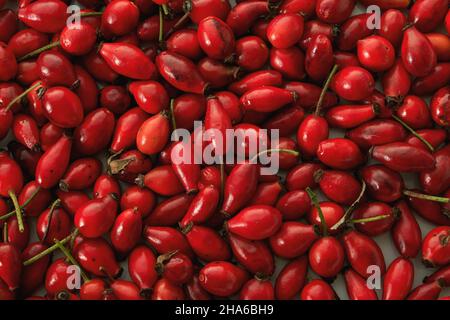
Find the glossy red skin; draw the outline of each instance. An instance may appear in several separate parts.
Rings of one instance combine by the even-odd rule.
[[[349,173],[344,171],[332,170],[327,170],[322,172],[317,177],[319,181],[319,186],[322,192],[327,198],[340,204],[346,205],[350,205],[357,199],[359,194],[361,190],[361,186],[357,179]],[[342,189],[342,186],[345,186],[345,190]]]
[[[302,289],[306,279],[308,268],[308,261],[307,256],[302,256],[286,264],[283,268],[279,274],[276,279],[275,286],[275,294],[277,299],[282,300],[290,300],[294,298],[300,291]]]
[[[305,76],[304,64],[305,58],[305,54],[297,47],[294,46],[286,49],[271,48],[270,53],[270,66],[274,69],[278,71],[286,78],[292,80],[302,80]]]
[[[143,122],[138,131],[136,137],[136,144],[139,150],[140,151],[145,154],[150,155],[158,153],[163,149],[167,142],[169,138],[169,133],[170,127],[168,117],[164,114],[160,113],[154,115]]]
[[[210,186],[215,187],[218,191],[221,187],[220,169],[215,166],[207,166],[201,170],[200,178],[198,184],[199,191],[200,190],[202,190]],[[225,174],[225,178],[226,180],[226,176]]]
[[[450,63],[439,63],[432,69],[431,73],[423,77],[416,79],[413,84],[412,88],[412,92],[417,95],[431,95],[438,90],[447,84],[450,80]]]
[[[275,269],[275,265],[273,256],[267,245],[261,241],[251,241],[229,232],[228,237],[229,243],[234,256],[239,263],[252,274],[260,274],[266,276],[272,275]]]
[[[405,97],[410,90],[411,86],[411,80],[409,74],[405,68],[401,59],[397,59],[397,60],[389,70],[387,70],[382,79],[383,91],[387,97]]]
[[[377,35],[373,35],[357,42],[357,48],[358,58],[362,66],[373,72],[380,72],[385,71],[392,67],[395,61],[395,50],[393,46],[389,41],[382,37]]]
[[[71,62],[67,57],[60,53],[54,50],[50,50],[52,51],[47,51],[40,54],[37,60],[38,68],[39,66],[40,79],[44,81],[47,86],[62,86],[69,87],[73,85],[76,80],[75,70]]]
[[[316,82],[321,82],[326,78],[334,64],[334,60],[332,44],[330,39],[327,35],[319,34],[312,37],[309,43],[306,51],[305,66],[306,73]]]
[[[169,104],[169,97],[167,92],[161,84],[155,81],[137,81],[129,83],[128,89],[134,97],[138,105],[146,112],[151,114],[155,114],[163,110],[168,108]]]
[[[445,286],[448,287],[450,283],[450,266],[446,266],[439,269],[432,274],[424,278],[424,283],[430,283],[434,282],[438,280],[442,281]]]
[[[194,126],[193,122],[200,119],[204,116],[206,109],[206,100],[203,96],[195,94],[184,94],[175,98],[173,106],[173,111],[176,123],[178,128],[183,128],[188,130],[192,130]]]
[[[125,0],[115,0],[110,2],[109,2],[104,11],[102,17],[102,28],[108,32],[118,36],[126,35],[127,34],[134,30],[138,23],[139,17],[139,9],[133,2]]]
[[[151,298],[153,300],[183,300],[185,299],[185,295],[181,287],[175,285],[168,280],[164,278],[162,278],[156,282]]]
[[[382,275],[386,272],[386,267],[383,253],[377,243],[371,238],[357,231],[353,230],[342,236],[342,240],[348,262],[357,273],[366,279],[372,274],[367,271],[368,267],[374,265],[380,267],[380,274]]]
[[[447,14],[445,18],[445,26],[448,33],[450,33],[450,15],[447,11]]]
[[[197,36],[199,44],[203,51],[211,58],[218,60],[222,60],[227,58],[233,53],[235,45],[235,40],[233,30],[224,22],[219,18],[210,16],[203,19],[198,23]]]
[[[125,88],[121,86],[111,85],[110,86],[106,86],[101,89],[99,101],[101,106],[105,107],[115,114],[118,115],[122,115],[128,110],[131,103],[131,99]]]
[[[68,53],[72,55],[82,55],[86,54],[93,49],[97,39],[96,29],[93,26],[86,22],[82,22],[78,25],[69,25],[64,28],[61,32],[60,37],[60,43],[63,50]]]
[[[408,260],[404,258],[396,258],[391,264],[387,270],[384,278],[383,285],[383,300],[404,300],[412,288],[413,283],[414,279],[414,267],[412,263]]]
[[[167,258],[163,256],[158,257],[158,260],[162,258],[162,260],[158,263],[156,267],[159,271],[161,277],[176,285],[182,285],[186,283],[192,279],[194,271],[192,261],[187,256],[182,253],[176,253],[171,256],[169,260],[166,260]]]
[[[8,148],[12,153],[20,167],[28,176],[33,178],[35,175],[35,171],[37,164],[39,160],[42,155],[42,152],[38,152],[30,150],[26,148],[20,144],[16,142],[11,142],[8,144]]]
[[[372,166],[367,166],[361,169],[360,172],[361,177],[366,184],[368,192],[373,199],[384,202],[392,202],[397,200],[402,197],[402,193],[404,189],[404,183],[402,178],[400,174],[382,165],[370,165]]]
[[[434,30],[443,22],[448,9],[448,1],[444,0],[437,0],[427,1],[419,0],[414,3],[410,9],[409,14],[409,21],[414,24],[415,27],[422,32],[430,32]]]
[[[0,127],[0,139],[4,139],[7,135],[12,125],[13,119],[13,114],[11,110],[6,110],[6,108],[4,108],[0,110],[0,118],[1,122]]]
[[[99,108],[88,114],[80,125],[80,126],[75,129],[74,136],[74,147],[76,151],[83,155],[93,155],[104,149],[109,143],[113,134],[115,123],[114,115],[106,108]]]
[[[309,17],[313,15],[315,11],[315,7],[316,1],[314,0],[307,1],[297,0],[286,0],[288,1],[283,1],[280,7],[280,12],[283,13],[296,13],[300,14],[305,17]]]
[[[318,101],[320,94],[322,90],[321,88],[315,85],[309,83],[303,82],[288,82],[285,86],[286,89],[291,90],[296,92],[298,96],[298,101],[300,101],[303,108],[309,109],[315,107]],[[332,92],[327,92],[325,96],[322,108],[326,109],[331,107],[337,104],[337,98]]]
[[[300,294],[300,300],[337,300],[337,296],[333,289],[329,284],[322,280],[316,280],[311,281],[304,286]]]
[[[426,34],[426,36],[431,43],[435,52],[436,52],[437,58],[439,62],[449,62],[450,60],[450,40],[448,36],[444,34],[438,33],[428,33],[430,34]]]
[[[444,143],[447,137],[447,132],[443,129],[424,129],[420,130],[415,131],[436,149]],[[405,141],[410,144],[415,146],[420,147],[425,150],[428,150],[428,147],[420,140],[411,133]]]
[[[189,162],[187,163],[176,161],[172,161],[172,168],[175,174],[178,178],[187,194],[194,194],[198,192],[198,188],[197,186],[200,176],[200,165],[195,163],[195,156],[193,153]],[[174,147],[171,151],[171,157],[175,156],[177,151],[183,153],[190,149],[192,152],[192,145],[189,143],[184,143],[181,141],[176,143]]]
[[[300,40],[299,44],[302,49],[306,51],[312,39],[316,36],[320,34],[326,36],[331,39],[335,36],[335,31],[332,25],[322,22],[318,20],[311,20],[306,22],[305,21],[303,34]],[[302,2],[298,0],[294,1]],[[315,2],[314,0],[309,2]],[[282,4],[287,3],[286,1]]]
[[[372,94],[374,89],[375,83],[373,76],[366,70],[360,67],[345,67],[336,74],[333,78],[331,83],[331,87],[336,94],[342,98],[348,100],[352,101],[356,101],[363,100],[367,98]]]
[[[83,283],[80,289],[79,295],[81,300],[106,300],[107,294],[107,289],[108,291],[107,285],[103,279],[102,279],[96,278],[98,279],[91,279],[90,281]]]
[[[148,217],[145,222],[146,225],[155,226],[171,226],[175,224],[183,218],[187,211],[193,198],[192,196],[184,194],[180,194],[164,200],[157,205],[154,210],[150,212]],[[144,202],[141,206],[149,204],[148,202]],[[148,189],[142,189],[146,192],[150,192]],[[124,196],[128,193],[125,191]],[[132,203],[129,204],[131,207]]]
[[[110,286],[111,288],[112,294],[119,300],[141,300],[143,299],[140,293],[139,289],[133,282],[125,280],[119,279],[117,279],[112,282]]]
[[[394,9],[389,9],[382,14],[380,23],[381,27],[377,34],[389,40],[394,47],[398,47],[402,40],[403,33],[403,29],[407,22],[405,15],[400,10]]]
[[[207,186],[198,193],[192,200],[186,213],[183,218],[179,223],[181,227],[186,227],[189,223],[202,224],[212,216],[217,208],[219,201],[219,193],[217,189],[213,186]]]
[[[30,237],[30,229],[27,220],[23,221],[24,229],[22,233],[19,228],[16,216],[13,216],[6,220],[8,228],[7,232],[7,243],[8,243],[16,247],[19,251],[23,251],[24,248],[28,245]]]
[[[260,112],[270,112],[275,111],[287,104],[295,102],[297,98],[295,92],[289,90],[276,87],[268,86],[255,89],[246,92],[241,98],[241,103],[246,110],[252,110]]]
[[[73,90],[79,97],[83,107],[85,114],[93,110],[98,107],[98,98],[99,91],[97,87],[97,84],[94,79],[83,67],[75,65],[74,67],[77,81],[79,81],[77,88]]]
[[[162,166],[156,167],[146,174],[144,178],[144,185],[151,190],[161,195],[166,196],[172,196],[180,193],[184,191],[184,188],[177,177],[171,166],[172,165],[164,165]]]
[[[358,223],[355,226],[357,230],[369,236],[374,237],[379,235],[391,229],[396,219],[394,208],[382,202],[372,202],[363,204],[354,211],[353,216],[356,219],[364,219],[384,215],[390,216],[384,219],[372,222]]]
[[[260,169],[258,165],[247,163],[236,164],[233,168],[225,182],[224,193],[224,198],[221,210],[221,212],[227,215],[233,215],[243,208],[246,204],[253,196],[256,191]]]
[[[47,295],[51,298],[54,298],[60,291],[67,290],[67,281],[71,274],[67,269],[71,265],[66,262],[64,258],[60,258],[52,262],[48,268],[45,277],[45,287]]]
[[[242,95],[246,92],[264,85],[269,86],[282,86],[282,77],[281,73],[275,70],[261,70],[247,74],[243,78],[236,81],[231,84],[228,89],[238,95]]]
[[[199,59],[203,54],[199,44],[196,31],[191,29],[183,29],[176,31],[171,35],[170,35],[166,42],[167,49],[171,51],[184,56],[190,59],[195,60]]]
[[[6,154],[0,156],[0,195],[4,197],[10,197],[9,193],[13,193],[18,195],[22,189],[23,185],[23,175],[21,170],[18,164],[11,158]]]
[[[228,297],[239,291],[242,286],[247,280],[248,277],[246,272],[240,268],[226,261],[216,261],[214,262],[210,262],[201,269],[199,275],[199,281],[203,288],[210,293],[220,297]]]
[[[74,223],[84,237],[91,238],[95,238],[99,237],[108,231],[109,231],[116,218],[117,212],[117,201],[110,195],[103,198],[91,200],[82,206],[75,212]]]
[[[445,146],[445,147],[436,152],[434,155],[436,162],[436,166],[433,170],[422,172],[419,177],[421,187],[426,193],[434,195],[438,195],[446,191],[450,186],[450,175],[448,170],[450,163],[450,146]]]
[[[362,278],[360,275],[350,268],[344,272],[344,278],[346,286],[348,296],[350,300],[378,300],[376,292],[372,289],[368,288],[366,279]]]
[[[0,11],[0,41],[7,43],[11,38],[15,34],[16,34],[18,27],[18,20],[15,14],[12,10],[6,9]]]
[[[273,18],[270,22],[267,28],[267,37],[272,46],[276,48],[283,49],[290,48],[300,40],[303,34],[304,26],[304,21],[303,17],[299,14],[295,13],[282,13]]]
[[[156,281],[158,277],[158,275],[155,269],[156,262],[156,258],[154,254],[151,249],[143,245],[140,245],[133,249],[129,256],[128,263],[128,271],[132,280],[141,290],[141,292],[145,292],[151,289]]]
[[[190,12],[190,17],[191,21],[197,24],[203,19],[209,16],[214,16],[219,18],[225,20],[231,8],[230,4],[226,1],[212,0],[192,0],[190,4],[191,5]]]
[[[100,55],[103,57],[111,69],[118,73],[131,79],[144,80],[148,80],[152,78],[156,70],[155,66],[143,52],[141,49],[133,45],[125,43],[103,43],[99,50]]]
[[[431,127],[432,122],[429,110],[425,102],[421,97],[410,95],[405,97],[402,104],[398,108],[396,111],[398,117],[399,117],[411,127],[414,129],[418,129]]]
[[[288,175],[286,177],[286,186],[289,191],[299,190],[303,190],[307,187],[314,188],[317,186],[317,182],[315,182],[314,175],[316,171],[323,168],[322,165],[315,163],[304,163],[298,165],[289,171]]]
[[[336,230],[330,230],[336,223],[340,221],[344,214],[345,213],[343,207],[333,202],[326,201],[319,204],[323,214],[327,227],[328,233],[336,233]],[[313,206],[310,211],[307,217],[310,224],[318,227],[322,230],[321,222],[319,214],[317,209]]]
[[[192,93],[203,94],[208,84],[206,84],[193,62],[181,55],[172,52],[162,51],[156,58],[156,65],[161,76],[174,87],[185,92]]]
[[[368,37],[373,34],[373,30],[368,28],[368,21],[372,14],[366,13],[368,14],[361,14],[350,17],[339,29],[339,35],[337,39],[337,43],[339,50],[345,51],[349,51],[354,50],[356,46],[358,41],[364,38]]]
[[[356,127],[361,125],[369,121],[374,119],[377,115],[377,106],[370,104],[362,104],[360,105],[342,105],[334,107],[328,110],[325,117],[330,126],[337,128],[348,129]]]
[[[114,278],[118,277],[122,271],[121,267],[118,264],[114,256],[114,252],[106,240],[102,238],[98,238],[94,239],[85,239],[75,247],[75,257],[83,269],[97,276],[103,277],[103,276],[107,275]]]
[[[135,107],[129,110],[121,116],[119,118],[115,127],[110,148],[112,152],[116,153],[121,150],[130,148],[135,144],[138,131],[140,127],[148,118],[148,114],[146,113],[140,108]]]
[[[36,232],[39,239],[44,243],[48,245],[54,244],[54,239],[61,240],[69,235],[71,230],[72,224],[71,218],[64,209],[56,207],[51,215],[50,209],[47,209],[41,213],[37,220],[36,227]]]
[[[438,299],[440,292],[441,294],[442,288],[438,280],[434,282],[420,285],[417,287],[408,295],[407,300],[434,300]]]
[[[120,200],[120,206],[122,211],[135,208],[140,214],[142,218],[147,217],[153,209],[155,205],[156,201],[155,194],[154,196],[153,192],[145,188],[141,188],[138,186],[131,186],[124,192]]]
[[[28,26],[40,32],[47,33],[56,33],[60,31],[65,27],[68,16],[67,10],[67,6],[64,2],[57,0],[47,0],[43,1],[32,2],[24,7],[19,9],[18,14],[19,19]]]
[[[316,3],[316,14],[320,20],[324,21],[324,22],[336,24],[344,22],[351,14],[355,5],[355,0],[336,1],[338,0],[318,0]]]
[[[446,212],[439,203],[432,201],[426,200],[410,197],[408,197],[408,202],[414,211],[418,214],[423,218],[432,223],[437,225],[441,225],[450,226],[450,218],[445,214]],[[421,192],[423,191],[417,190],[413,190],[417,192]]]
[[[280,137],[285,137],[289,136],[295,132],[300,124],[304,118],[305,113],[303,109],[299,105],[294,105],[294,106],[281,109],[275,114],[268,119],[261,127],[269,130],[274,129],[279,130]]]
[[[215,93],[215,96],[220,102],[225,111],[228,115],[232,123],[232,124],[240,122],[242,121],[244,110],[243,112],[242,107],[239,98],[233,93],[229,91],[221,91]]]
[[[88,196],[85,193],[77,191],[64,192],[58,189],[57,194],[58,197],[61,201],[61,206],[72,216],[74,216],[77,209],[81,207],[83,205],[88,201],[90,200]]]
[[[157,41],[159,37],[159,30],[160,26],[159,21],[159,15],[152,15],[138,24],[136,32],[137,36],[140,41],[150,42],[151,41]],[[170,29],[174,26],[178,19],[171,19],[168,17],[164,19],[163,26],[163,33],[166,37]]]
[[[358,127],[346,132],[347,137],[354,142],[360,147],[364,149],[367,149],[373,146],[382,146],[391,143],[395,143],[406,140],[407,135],[406,131],[401,124],[393,120],[384,120],[374,120],[366,123]]]
[[[14,116],[12,125],[12,129],[15,139],[19,142],[25,146],[30,149],[39,149],[40,138],[38,126],[35,120],[31,117],[27,115],[23,114],[18,114]]]
[[[119,161],[119,168],[115,168],[120,170],[120,161],[125,161],[125,167],[119,171],[117,176],[119,180],[129,183],[136,183],[136,179],[142,174],[149,172],[153,166],[151,159],[143,154],[139,151],[135,149],[123,152],[117,160]],[[114,161],[111,161],[109,165],[111,169]],[[141,185],[140,179],[138,179],[137,182]]]
[[[248,71],[256,71],[261,69],[266,63],[268,59],[269,55],[269,50],[266,45],[264,41],[260,37],[256,36],[247,36],[241,38],[236,41],[235,49],[236,57],[236,63],[242,68]]]
[[[216,231],[208,227],[195,225],[191,227],[193,228],[188,227],[186,231],[185,236],[190,246],[194,252],[196,256],[205,261],[224,261],[229,260],[231,255],[230,250],[227,243],[221,237]]]
[[[102,198],[108,195],[109,194],[113,194],[118,197],[121,195],[120,185],[119,184],[115,178],[107,174],[100,174],[96,179],[93,188],[92,193],[94,198],[99,199],[97,198]]]
[[[78,126],[82,123],[84,114],[81,102],[77,95],[67,88],[58,86],[47,89],[42,99],[43,107],[45,116],[54,124],[62,128],[73,128]]]
[[[7,83],[0,83],[0,102],[3,105],[7,106],[12,100],[24,92],[23,88],[19,85],[13,82],[9,82]],[[20,111],[22,107],[19,101],[12,105],[12,106],[10,110],[14,113],[16,113]],[[4,108],[1,109],[4,110]]]
[[[311,208],[311,204],[310,199],[306,192],[302,190],[296,190],[288,192],[279,198],[276,204],[276,208],[280,211],[283,216],[283,220],[287,221],[292,220],[296,220],[304,216]]]
[[[239,299],[242,300],[274,300],[275,298],[274,289],[272,283],[269,281],[264,281],[256,279],[251,279],[245,283],[240,292]]]
[[[114,82],[120,75],[113,70],[96,50],[92,50],[88,55],[83,56],[83,65],[89,72],[94,78],[100,81],[110,82]]]
[[[69,166],[60,183],[60,187],[64,189],[71,190],[82,190],[87,189],[93,185],[96,179],[100,176],[101,172],[101,162],[94,158],[84,158],[73,161]]]
[[[19,63],[18,64],[18,68],[17,72],[16,79],[20,84],[25,86],[29,86],[34,82],[39,80],[39,68],[36,61],[24,61]]]
[[[406,70],[412,75],[416,77],[422,77],[428,75],[436,65],[437,61],[437,57],[430,42],[424,34],[423,34],[414,27],[411,27],[405,30],[401,48],[401,56]]]
[[[279,160],[279,166],[281,170],[288,170],[293,167],[297,164],[299,160],[299,156],[294,154],[290,154],[285,152],[281,152],[278,154]],[[296,152],[300,151],[295,140],[287,137],[280,137],[279,141],[278,143],[274,143],[270,146],[275,149],[284,149],[291,150]]]
[[[18,68],[16,59],[13,53],[4,43],[0,43],[0,65],[1,69],[0,74],[0,81],[8,81],[12,79],[16,76]]]
[[[450,125],[450,86],[442,88],[436,92],[432,99],[430,107],[431,111],[432,119],[439,125],[447,127]]]
[[[228,231],[241,236],[249,240],[261,240],[269,237],[276,233],[281,226],[282,217],[280,212],[275,208],[263,205],[257,205],[253,206],[250,206],[241,211],[227,222],[227,227]]]
[[[235,66],[228,65],[217,60],[207,57],[206,57],[198,62],[197,68],[198,72],[205,82],[207,82],[209,87],[214,88],[220,88],[225,87],[237,79],[239,71],[239,67]]]
[[[110,234],[111,243],[116,252],[120,254],[124,254],[132,250],[138,243],[141,237],[142,229],[142,220],[141,216],[137,210],[133,209],[127,209],[119,214],[116,219],[111,229]]]
[[[194,256],[192,250],[186,238],[183,233],[174,228],[168,227],[159,227],[147,226],[144,230],[143,236],[147,243],[156,250],[159,254],[163,254],[177,250],[185,254],[191,258],[195,257]]]
[[[364,161],[364,157],[357,145],[352,141],[348,139],[340,138],[335,138],[322,141],[319,145],[317,151],[317,156],[321,162],[333,168],[343,170],[347,170],[355,167],[359,165]]]
[[[309,251],[309,262],[310,266],[315,273],[321,276],[326,278],[330,278],[334,277],[342,270],[344,263],[345,255],[343,247],[337,239],[333,237],[323,237],[314,242]]]
[[[434,156],[427,151],[408,144],[403,142],[394,142],[383,145],[374,147],[372,151],[372,157],[380,162],[389,168],[398,172],[421,172],[435,168],[435,164],[436,162]]]
[[[33,217],[39,215],[42,211],[46,209],[50,203],[51,199],[51,195],[50,191],[41,188],[37,193],[35,197],[31,200],[29,204],[24,210],[27,216]],[[37,189],[40,185],[35,181],[31,181],[25,185],[22,189],[18,197],[18,201],[21,206],[28,200],[31,196]]]
[[[40,186],[47,189],[51,188],[58,184],[59,181],[63,176],[69,164],[71,150],[72,148],[72,142],[70,138],[64,135],[42,155],[37,164],[35,173],[36,179]]]
[[[243,2],[239,3],[230,10],[225,22],[230,26],[236,36],[240,36],[247,32],[257,19],[262,16],[269,14],[269,6],[267,2],[257,0],[259,1]]]
[[[422,245],[422,256],[425,264],[432,267],[440,266],[438,267],[444,266],[449,263],[450,259],[449,250],[450,252],[450,247],[448,241],[450,234],[450,226],[441,226],[435,228],[428,233],[423,240]]]
[[[43,283],[46,271],[48,267],[50,260],[50,256],[46,255],[34,263],[28,266],[25,266],[22,268],[20,285],[20,295],[23,297],[27,297],[31,295],[34,291],[40,287]],[[47,248],[47,246],[38,242],[34,242],[29,244],[22,252],[21,257],[22,261],[25,261],[38,254]]]
[[[250,33],[256,36],[257,36],[266,42],[268,42],[269,41],[267,37],[267,29],[268,25],[270,22],[263,18],[261,18],[256,20],[251,28]]]

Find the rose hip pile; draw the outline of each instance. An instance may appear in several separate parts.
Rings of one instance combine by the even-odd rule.
[[[450,21],[449,0],[288,0],[280,1],[244,0],[232,5],[226,0],[79,0],[81,11],[68,11],[69,0],[20,0],[15,4],[0,0],[0,138],[6,147],[0,151],[0,220],[3,240],[0,244],[0,299],[304,299],[338,299],[332,281],[343,274],[349,299],[438,299],[443,288],[450,285],[450,149],[447,138],[450,121]],[[201,150],[212,146],[216,156],[224,156],[230,146],[217,141],[229,128],[260,137],[264,129],[279,130],[280,139],[265,152],[279,155],[280,175],[261,175],[262,164],[247,154],[247,160],[233,164],[180,163],[173,161],[174,147],[187,146],[209,129],[216,129],[208,142],[202,142]],[[399,256],[387,267],[382,251],[373,237],[389,232]],[[419,259],[431,270],[422,284],[413,289],[414,271],[412,259]],[[382,277],[382,297],[366,284],[375,269]],[[187,129],[191,134],[190,143],[170,141],[173,129]],[[423,238],[416,216],[435,225]],[[381,8],[379,17],[371,12],[353,15],[356,5],[363,13],[370,4]],[[284,267],[274,275],[275,261]],[[194,121],[202,121],[204,126],[194,130]],[[249,141],[244,138],[242,147],[249,152]],[[317,200],[320,193],[327,201]]]

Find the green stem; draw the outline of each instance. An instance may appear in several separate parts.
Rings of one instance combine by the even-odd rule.
[[[268,149],[263,151],[262,151],[255,155],[250,161],[251,162],[255,161],[261,155],[273,152],[284,153],[293,154],[291,155],[299,156],[300,154],[299,152],[291,149]]]
[[[103,15],[103,12],[84,12],[79,15],[82,17],[88,17],[95,16],[99,16]]]
[[[403,193],[404,195],[419,199],[426,200],[443,203],[449,203],[450,201],[450,199],[445,197],[441,197],[424,194],[423,194],[408,190],[404,190]]]
[[[164,38],[164,31],[163,27],[164,25],[163,10],[163,6],[160,6],[159,9],[159,42],[162,43]]]
[[[42,187],[38,186],[31,196],[25,201],[21,207],[22,210],[26,208],[36,195],[37,195],[41,188]],[[6,219],[7,219],[12,216],[16,214],[16,212],[17,211],[13,210],[8,213],[2,216],[0,216],[0,221]]]
[[[9,223],[5,222],[3,228],[3,241],[4,243],[8,243],[8,224]]]
[[[51,224],[52,219],[54,214],[55,209],[60,205],[61,201],[60,199],[56,199],[52,204],[50,208],[49,216],[48,217],[47,226],[44,234],[41,240],[41,242],[44,242],[47,237]]]
[[[389,215],[379,215],[381,216],[377,216],[366,218],[356,219],[350,220],[347,222],[355,224],[358,223],[364,223],[373,222],[386,219],[387,218],[392,217]]]
[[[58,40],[35,50],[17,59],[18,62],[21,62],[28,59],[38,55],[43,52],[51,49],[60,46],[60,41]]]
[[[336,73],[339,67],[337,66],[339,65],[334,65],[326,81],[319,97],[319,99],[316,106],[315,114],[317,117],[320,113],[321,108],[327,92],[330,85],[333,77]]]
[[[13,191],[9,191],[9,195],[12,200],[14,206],[17,219],[18,227],[20,233],[23,233],[24,231],[24,226],[22,216],[21,208],[19,204],[16,196]]]
[[[6,108],[6,110],[7,110],[11,109],[13,105],[19,101],[24,97],[30,92],[40,86],[42,83],[41,81],[37,82],[37,83],[30,87],[22,93],[16,97],[10,102]]]
[[[417,138],[422,142],[429,148],[431,152],[434,152],[434,147],[425,139],[420,135],[412,128],[396,115],[392,114],[392,118],[396,120],[398,122],[409,131]]]
[[[161,6],[164,13],[164,15],[167,15],[165,16],[169,15],[169,10],[166,4],[162,4]]]
[[[358,197],[350,206],[345,212],[343,216],[336,224],[331,227],[331,230],[336,230],[342,225],[347,222],[352,213],[360,202],[366,190],[366,184],[363,179],[362,182],[362,186],[361,191]]]
[[[313,192],[311,188],[307,187],[306,190],[313,204],[317,210],[318,212],[322,228],[322,234],[324,237],[328,236],[328,228],[324,217],[323,212],[320,206],[319,202],[317,198],[317,195]]]
[[[51,253],[59,248],[57,244],[54,244],[54,245],[50,247],[36,255],[25,261],[24,261],[23,265],[26,266],[30,265],[47,255]],[[64,245],[65,244],[70,241],[73,235],[78,233],[78,229],[75,229],[74,232],[73,232],[65,238],[60,241],[60,243]]]
[[[76,266],[79,268],[80,272],[81,275],[84,281],[86,282],[90,280],[89,278],[84,272],[78,263],[74,258],[72,255],[62,243],[62,242],[56,239],[54,239],[54,241],[56,245],[64,254],[71,264]]]

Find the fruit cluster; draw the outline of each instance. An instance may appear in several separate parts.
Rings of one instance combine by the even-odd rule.
[[[450,123],[450,21],[449,0],[243,0],[232,6],[227,0],[78,0],[83,9],[68,14],[69,0],[17,0],[17,10],[5,9],[16,5],[0,0],[0,139],[8,147],[0,152],[0,219],[3,237],[0,247],[0,299],[193,299],[229,298],[252,299],[337,299],[332,280],[343,273],[349,299],[438,299],[443,287],[450,285],[450,147],[447,140]],[[265,129],[278,131],[280,137],[265,153],[279,156],[280,175],[261,175],[264,165],[251,156],[249,138],[240,140],[246,159],[231,165],[174,161],[175,150],[184,151],[212,128],[209,141],[201,141],[200,151],[211,148],[219,159],[235,149],[219,141],[230,128],[263,141]],[[389,231],[399,256],[388,266],[374,237]],[[432,269],[422,284],[413,289],[414,271],[412,260],[418,256]],[[375,267],[382,277],[382,298],[366,283]],[[416,214],[436,226],[423,239]],[[189,142],[170,141],[176,128],[190,132]],[[354,14],[356,6],[365,11],[372,4],[382,11]],[[275,276],[275,261],[287,261]],[[416,187],[407,186],[406,174],[417,182]],[[202,121],[204,127],[194,128],[194,121]],[[122,264],[127,263],[127,274],[122,275]],[[309,270],[319,277],[307,279]],[[318,201],[319,191],[328,201]],[[34,231],[39,241],[30,240]],[[44,287],[45,295],[36,295]]]

